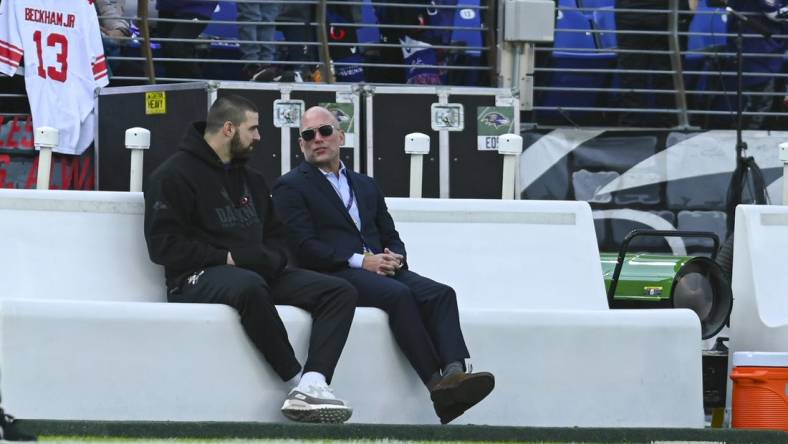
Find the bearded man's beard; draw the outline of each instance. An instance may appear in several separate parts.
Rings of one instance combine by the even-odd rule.
[[[253,150],[251,145],[243,146],[240,139],[240,135],[237,131],[230,142],[230,153],[233,159],[248,159],[251,155]]]

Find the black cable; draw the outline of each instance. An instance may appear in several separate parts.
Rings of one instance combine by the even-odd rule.
[[[754,157],[747,157],[745,160],[745,175],[743,181],[748,173],[752,175],[754,190],[749,190],[754,199],[756,205],[764,205],[768,204],[769,199],[764,177],[762,171],[755,161]],[[749,189],[749,179],[744,183],[746,183]]]

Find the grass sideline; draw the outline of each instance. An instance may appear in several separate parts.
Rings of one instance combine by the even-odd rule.
[[[317,439],[326,442],[377,442],[382,440],[392,442],[495,442],[606,443],[743,443],[788,444],[788,433],[779,431],[724,429],[610,428],[557,428],[462,425],[403,425],[357,424],[332,425],[287,423],[213,422],[87,421],[16,420],[20,431],[38,436],[43,441],[58,440],[73,442],[93,442],[101,440],[119,441],[164,439],[176,443],[198,441],[216,443],[220,440],[227,442],[243,442],[239,440],[308,440],[314,444]]]
[[[414,443],[433,444],[464,444],[464,441],[409,441],[385,439],[379,440],[310,440],[288,439],[241,439],[211,440],[180,438],[159,439],[151,440],[138,440],[127,438],[88,438],[82,441],[67,437],[46,437],[39,441],[48,444],[168,444],[271,444],[275,443],[280,444],[410,444]],[[504,444],[498,442],[490,441],[486,441],[485,444]]]

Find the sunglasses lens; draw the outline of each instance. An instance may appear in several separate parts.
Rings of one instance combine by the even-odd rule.
[[[332,135],[333,131],[333,126],[329,125],[323,125],[318,128],[320,135],[324,137],[328,137]]]
[[[324,125],[317,128],[317,130],[313,129],[308,129],[301,132],[301,138],[305,141],[310,141],[314,139],[316,135],[316,130],[323,137],[328,137],[333,134],[334,128],[332,125]]]
[[[308,130],[304,130],[301,134],[301,138],[305,141],[310,141],[314,139],[316,134],[314,129],[306,129]]]

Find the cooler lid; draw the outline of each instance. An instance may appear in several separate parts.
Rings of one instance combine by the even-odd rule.
[[[732,367],[788,367],[788,353],[776,352],[735,352],[733,358]]]

